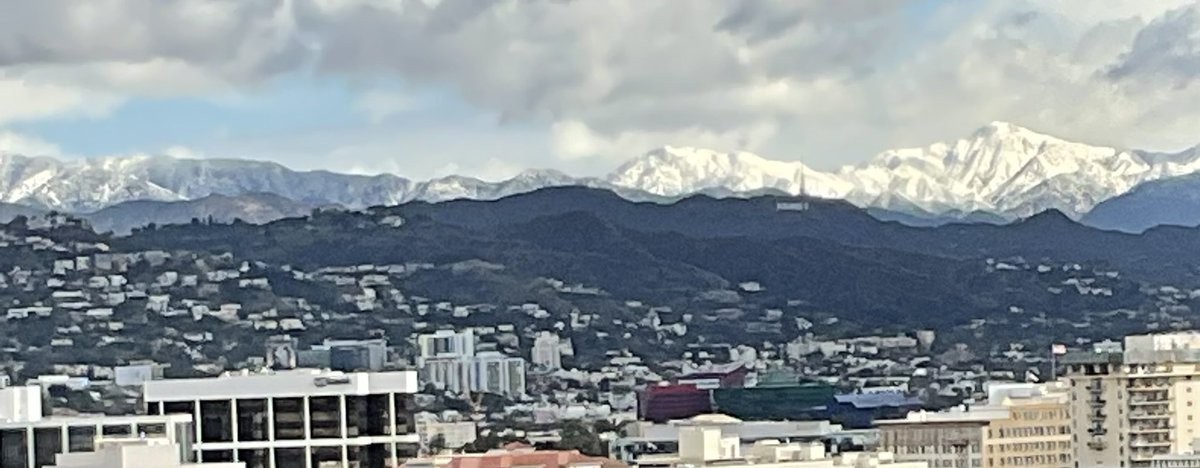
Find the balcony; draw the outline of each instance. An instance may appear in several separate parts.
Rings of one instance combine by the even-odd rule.
[[[1087,446],[1088,448],[1094,450],[1105,450],[1107,447],[1107,442],[1101,438],[1096,440],[1088,441]]]
[[[1168,448],[1173,444],[1168,440],[1160,440],[1156,439],[1148,440],[1144,440],[1132,439],[1129,446],[1136,449],[1145,448],[1153,449],[1162,448]]]
[[[1129,413],[1129,418],[1131,421],[1144,420],[1158,420],[1169,419],[1172,413],[1160,411],[1137,411]]]
[[[1161,398],[1134,398],[1130,400],[1130,406],[1165,406],[1170,404],[1170,399],[1165,395]]]
[[[1131,392],[1162,391],[1167,391],[1171,389],[1170,383],[1162,382],[1154,382],[1154,380],[1148,380],[1148,382],[1140,382],[1131,384],[1125,389]]]

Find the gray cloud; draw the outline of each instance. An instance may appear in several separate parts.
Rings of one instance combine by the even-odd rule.
[[[1200,4],[1187,8],[1183,8],[1169,12],[1156,19],[1138,32],[1129,51],[1106,73],[1109,77],[1119,80],[1151,86],[1169,86],[1184,88],[1200,79]]]
[[[293,70],[372,81],[381,77],[454,93],[499,123],[533,123],[549,129],[551,145],[564,156],[627,156],[658,144],[692,144],[761,151],[772,157],[799,157],[826,166],[861,158],[885,147],[923,143],[956,135],[990,120],[1005,119],[1069,137],[1103,143],[1164,148],[1193,142],[1200,92],[1193,82],[1200,73],[1200,8],[1175,0],[1105,3],[1105,8],[1088,8],[1098,0],[951,2],[939,5],[903,0],[695,0],[684,3],[676,0],[439,0],[99,0],[79,2],[0,0],[0,87],[5,90],[5,78],[46,85],[48,95],[76,88],[99,92],[111,102],[127,96],[199,93],[246,86]],[[77,91],[60,107],[81,108],[89,95]],[[45,118],[58,108],[39,108],[25,118]]]

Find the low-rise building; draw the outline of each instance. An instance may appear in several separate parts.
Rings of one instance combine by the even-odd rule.
[[[627,468],[625,464],[607,458],[587,456],[576,450],[536,450],[532,447],[518,443],[512,443],[503,448],[481,453],[455,454],[445,454],[427,458],[409,460],[403,466],[407,468],[580,468]]]
[[[156,437],[184,447],[179,455],[181,460],[188,460],[191,455],[186,446],[192,432],[192,416],[187,413],[166,415],[134,416],[106,416],[100,415],[39,417],[22,421],[0,422],[0,468],[35,468],[54,464],[56,455],[63,453],[83,453],[95,451],[99,439],[117,437]]]
[[[57,455],[55,464],[47,468],[245,468],[245,464],[238,462],[194,464],[182,459],[179,445],[162,438],[120,438],[98,441],[96,451],[84,453],[68,453]]]
[[[916,461],[899,461],[893,454],[885,452],[850,452],[838,454],[828,453],[824,444],[820,442],[800,442],[788,443],[777,440],[759,440],[746,449],[737,433],[728,431],[726,426],[741,423],[734,419],[717,415],[693,420],[680,425],[676,453],[647,455],[635,460],[634,464],[639,467],[682,468],[718,467],[725,468],[819,468],[854,467],[929,468],[928,463]]]
[[[776,440],[786,442],[831,442],[839,439],[843,434],[842,426],[825,421],[742,421],[725,415],[715,414],[706,414],[689,419],[660,423],[648,421],[639,421],[626,424],[623,429],[624,436],[611,440],[609,451],[611,456],[628,464],[641,457],[650,454],[672,453],[678,450],[677,444],[681,428],[704,422],[716,423],[724,434],[737,437],[743,445],[743,449],[748,450],[753,443],[765,440]]]
[[[899,460],[923,461],[934,467],[999,467],[1018,466],[1044,468],[1069,468],[1075,466],[1072,442],[1070,407],[1066,386],[1060,383],[1044,384],[1006,384],[989,389],[989,400],[987,405],[945,412],[912,412],[904,419],[879,421],[882,449],[895,453]]]

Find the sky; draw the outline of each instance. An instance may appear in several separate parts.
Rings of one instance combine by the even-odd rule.
[[[496,181],[530,168],[553,168],[578,176],[600,175],[653,148],[669,145],[753,152],[772,159],[798,160],[822,170],[863,162],[883,150],[963,137],[991,121],[1008,121],[1073,141],[1172,152],[1200,143],[1200,3],[1183,0],[333,0],[92,0],[85,2],[0,0],[0,153],[80,158],[150,154],[192,158],[243,158],[275,161],[296,169],[396,174],[418,180],[457,173]]]

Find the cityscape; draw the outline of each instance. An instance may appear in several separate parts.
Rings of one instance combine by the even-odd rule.
[[[1200,1],[1170,0],[0,0],[0,468],[1200,468]]]

